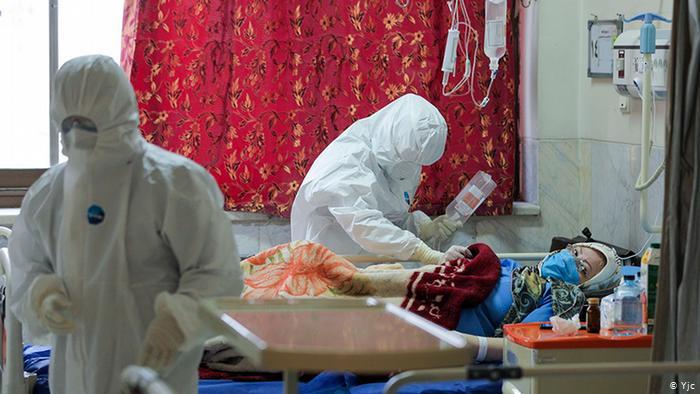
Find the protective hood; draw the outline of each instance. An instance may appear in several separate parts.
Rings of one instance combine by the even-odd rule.
[[[98,136],[92,155],[106,161],[119,161],[130,158],[134,153],[142,151],[144,141],[138,130],[139,113],[133,88],[121,68],[108,56],[95,55],[79,57],[68,61],[58,71],[55,77],[54,94],[51,106],[51,120],[56,129],[61,130],[65,120],[74,117],[87,119],[96,126]],[[70,144],[65,151],[70,160],[72,154]]]
[[[445,120],[433,105],[417,95],[409,94],[396,100],[369,117],[356,121],[318,156],[309,170],[295,198],[291,215],[292,240],[308,240],[322,244],[337,253],[344,254],[372,253],[408,259],[422,242],[415,234],[420,223],[431,220],[421,211],[409,212],[414,193],[420,181],[421,165],[428,165],[438,160],[444,151],[447,129]]]
[[[408,162],[420,165],[430,165],[437,161],[444,152],[447,135],[447,123],[436,107],[422,97],[412,94],[407,94],[389,104],[368,118],[365,130],[372,132],[369,136],[371,150],[374,154],[378,163],[385,171],[390,172],[392,166],[402,162]]]

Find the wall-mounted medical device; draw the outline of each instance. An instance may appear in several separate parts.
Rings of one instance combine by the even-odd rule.
[[[591,78],[610,78],[613,76],[614,64],[613,51],[612,47],[614,42],[623,30],[623,22],[621,18],[609,20],[601,20],[597,18],[588,21],[588,65],[587,76]]]
[[[616,90],[619,94],[641,99],[643,87],[643,78],[645,63],[640,48],[640,30],[627,30],[619,35],[613,45],[613,83]],[[667,85],[666,81],[668,61],[667,60],[670,47],[671,30],[656,30],[656,49],[652,56],[652,83],[654,98],[663,100],[667,94]]]

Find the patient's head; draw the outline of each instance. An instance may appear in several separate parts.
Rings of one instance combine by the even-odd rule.
[[[578,243],[570,246],[569,249],[575,257],[579,273],[580,287],[584,292],[590,292],[608,289],[614,287],[619,283],[621,276],[621,260],[614,249],[606,245],[594,242]]]
[[[593,248],[579,244],[569,246],[570,251],[575,258],[577,263],[577,267],[579,274],[579,283],[583,284],[597,275],[603,268],[606,264],[607,260],[604,254]]]
[[[594,242],[571,244],[565,249],[551,253],[538,265],[541,277],[558,279],[567,283],[579,285],[584,292],[591,292],[608,289],[615,286],[619,282],[620,276],[620,259],[612,248],[602,244]]]

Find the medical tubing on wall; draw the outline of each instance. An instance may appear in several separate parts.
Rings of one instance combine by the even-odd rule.
[[[627,260],[632,259],[635,257],[640,256],[646,251],[647,247],[651,242],[655,234],[650,234],[649,236],[638,251],[638,252],[630,256],[625,257],[621,257],[621,260]],[[662,211],[659,211],[654,222],[655,227],[656,226],[659,219]]]
[[[642,183],[642,178],[640,174],[635,185],[635,190],[640,191],[647,189],[654,183],[663,172],[665,168],[665,164],[663,162],[655,171],[653,175],[645,182]]]
[[[650,187],[658,178],[663,172],[665,168],[665,163],[662,162],[651,177],[647,180],[643,181],[641,170],[639,175],[635,184],[635,190],[640,191],[644,190]],[[655,133],[656,115],[656,95],[652,92],[651,127],[651,131],[649,139],[653,138]],[[648,154],[651,155],[652,143],[649,144]],[[639,91],[641,97],[643,95],[643,91]]]
[[[653,110],[652,105],[653,95],[651,63],[652,65],[651,53],[644,53],[643,93],[642,102],[642,134],[640,179],[647,179],[650,152],[651,132],[651,118]],[[649,233],[658,233],[662,231],[662,226],[655,226],[649,223],[647,216],[648,206],[648,190],[644,189],[640,191],[640,218],[643,229]]]

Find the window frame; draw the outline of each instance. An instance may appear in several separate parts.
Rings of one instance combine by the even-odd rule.
[[[37,169],[6,169],[0,170],[0,208],[16,208],[20,206],[23,197],[28,189],[47,169],[43,168]]]
[[[22,168],[18,169],[6,168],[0,168],[0,208],[16,208],[20,207],[22,199],[28,188],[49,168]],[[49,8],[49,106],[50,109],[53,97],[54,77],[58,67],[58,0],[49,0],[47,4]],[[50,146],[49,153],[50,154],[49,161],[50,166],[57,165],[59,158],[59,152],[58,131],[54,128],[49,118],[49,142]]]

